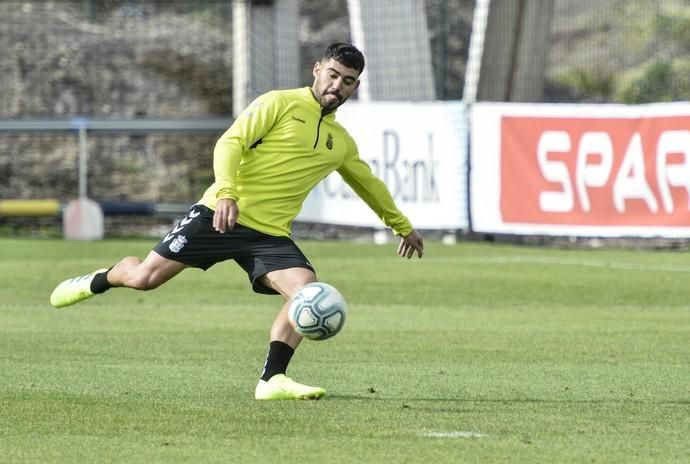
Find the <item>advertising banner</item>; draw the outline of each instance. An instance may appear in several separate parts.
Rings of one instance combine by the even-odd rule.
[[[468,229],[467,211],[466,136],[464,106],[458,102],[411,103],[378,102],[366,103],[352,102],[338,109],[337,119],[350,133],[358,144],[360,155],[370,166],[375,174],[386,183],[397,205],[418,229]],[[384,228],[383,223],[337,174],[333,173],[318,185],[307,199],[297,220],[320,223]]]
[[[480,232],[585,236],[645,236],[678,237],[690,236],[690,103],[633,106],[615,105],[586,105],[498,104],[482,103],[473,107],[471,142],[471,214],[473,230]]]

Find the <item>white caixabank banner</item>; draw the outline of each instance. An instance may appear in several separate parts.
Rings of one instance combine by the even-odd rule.
[[[375,174],[386,183],[397,205],[418,229],[456,230],[468,229],[466,183],[466,135],[464,106],[459,102],[406,103],[380,102],[364,103],[350,102],[337,110],[337,119],[350,133],[358,144],[361,158],[369,164]],[[385,227],[381,221],[335,172],[320,183],[308,197],[297,220],[310,222],[369,227]]]
[[[477,232],[579,236],[624,237],[690,237],[690,103],[636,105],[582,105],[481,103],[474,106],[471,116],[471,169],[470,180],[472,229]]]

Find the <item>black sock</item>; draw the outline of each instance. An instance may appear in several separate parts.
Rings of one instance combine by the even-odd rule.
[[[113,268],[111,268],[106,271],[101,273],[95,274],[91,282],[90,286],[90,290],[95,294],[103,293],[113,286],[108,282],[107,277],[107,273]]]
[[[295,350],[288,345],[280,341],[271,341],[270,343],[269,350],[263,372],[261,376],[261,380],[267,381],[276,374],[286,374],[287,367]]]

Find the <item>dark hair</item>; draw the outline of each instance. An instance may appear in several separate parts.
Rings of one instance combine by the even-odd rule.
[[[365,65],[365,60],[363,55],[354,45],[346,43],[333,43],[325,49],[322,59],[328,59],[332,58],[344,65],[348,67],[356,70],[361,74]]]

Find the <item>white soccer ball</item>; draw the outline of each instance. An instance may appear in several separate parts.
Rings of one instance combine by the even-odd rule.
[[[296,293],[291,301],[288,314],[290,322],[297,332],[304,337],[313,340],[323,340],[332,337],[341,331],[346,320],[347,312],[347,305],[343,297],[335,287],[322,282],[313,282],[303,287]]]

